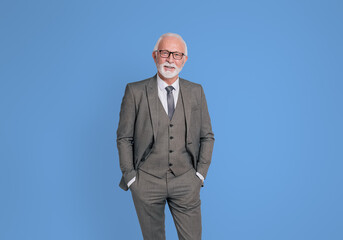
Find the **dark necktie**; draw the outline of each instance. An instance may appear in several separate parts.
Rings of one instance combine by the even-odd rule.
[[[171,121],[175,108],[174,107],[174,99],[172,91],[174,90],[174,87],[173,86],[169,86],[165,88],[167,92],[167,99],[168,111],[168,115]]]

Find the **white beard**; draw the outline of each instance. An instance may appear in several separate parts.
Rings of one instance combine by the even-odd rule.
[[[172,78],[178,75],[182,69],[182,68],[183,67],[179,68],[174,64],[171,64],[166,62],[162,64],[160,64],[156,63],[157,68],[159,73],[164,77],[168,79],[171,78]],[[165,71],[164,66],[174,67],[174,71]]]

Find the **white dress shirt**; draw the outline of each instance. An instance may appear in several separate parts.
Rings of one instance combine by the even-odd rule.
[[[158,96],[167,115],[168,115],[168,110],[167,95],[167,91],[165,88],[169,85],[159,77],[158,73],[157,76],[157,82],[158,92]],[[177,79],[171,86],[175,87],[174,88],[174,90],[172,92],[174,99],[174,108],[176,108],[178,98],[180,90],[179,83],[179,78],[177,78]],[[136,177],[133,177],[128,183],[128,188],[136,179]],[[204,183],[204,178],[200,173],[196,172],[197,177],[199,177]]]
[[[158,73],[157,75],[158,94],[158,95],[164,109],[168,116],[168,110],[167,95],[167,91],[165,88],[169,85],[159,77]],[[171,86],[175,87],[174,88],[174,90],[172,92],[174,99],[174,108],[176,108],[179,92],[179,77]]]

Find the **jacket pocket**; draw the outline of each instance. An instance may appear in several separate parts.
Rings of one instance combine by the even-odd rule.
[[[153,142],[152,141],[144,152],[141,159],[141,162],[144,162],[149,156],[152,150],[153,146]]]

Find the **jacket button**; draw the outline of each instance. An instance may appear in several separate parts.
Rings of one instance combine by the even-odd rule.
[[[170,163],[169,162],[169,166],[172,166],[174,164]]]
[[[173,127],[173,124],[168,125],[171,127]]]
[[[171,136],[170,135],[170,139],[173,139],[175,137]]]
[[[169,153],[172,153],[173,151],[174,150],[169,150]]]

